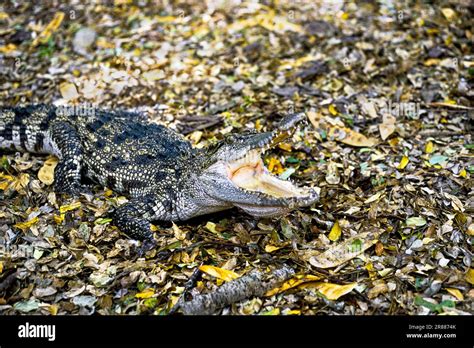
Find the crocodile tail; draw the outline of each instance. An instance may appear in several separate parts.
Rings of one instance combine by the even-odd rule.
[[[52,120],[56,119],[56,106],[38,104],[34,105],[11,107],[4,106],[0,107],[0,149],[9,149],[21,151],[25,151],[35,153],[50,153],[46,147],[48,130]]]

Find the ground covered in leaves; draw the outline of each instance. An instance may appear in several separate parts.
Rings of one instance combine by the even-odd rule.
[[[0,175],[0,312],[4,314],[32,313],[51,314],[167,314],[178,301],[214,291],[222,285],[254,270],[268,272],[285,265],[297,274],[261,296],[239,301],[219,312],[233,314],[473,314],[474,270],[472,265],[473,219],[473,111],[474,43],[473,10],[468,1],[441,1],[435,6],[384,1],[384,5],[333,1],[245,2],[238,1],[141,3],[117,0],[86,6],[77,1],[57,6],[20,2],[0,4],[0,97],[4,105],[49,102],[87,112],[96,108],[140,108],[155,120],[178,130],[197,146],[206,146],[224,135],[246,129],[269,130],[287,113],[305,111],[310,121],[290,141],[267,153],[264,159],[271,171],[296,182],[320,188],[321,200],[317,205],[280,218],[257,220],[235,209],[178,224],[157,224],[155,233],[161,247],[138,259],[135,243],[112,225],[108,213],[126,199],[100,187],[74,202],[54,193],[51,186],[54,159],[18,153],[2,153]]]

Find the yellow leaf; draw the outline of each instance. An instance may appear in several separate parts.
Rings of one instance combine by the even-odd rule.
[[[280,315],[280,310],[279,308],[275,308],[271,310],[264,313],[261,314],[263,315]]]
[[[59,215],[55,215],[53,216],[54,220],[57,224],[61,224],[64,220],[65,216],[65,214],[61,214]]]
[[[306,288],[310,287],[311,288],[315,288],[321,293],[329,300],[336,300],[342,296],[352,291],[357,285],[357,283],[352,283],[345,285],[340,285],[331,283],[319,282],[314,283],[309,283],[304,286]]]
[[[29,175],[27,174],[22,173],[12,181],[10,186],[14,191],[21,192],[28,186],[29,180]]]
[[[277,250],[281,249],[281,247],[278,247],[268,244],[265,247],[265,251],[269,253],[270,253]]]
[[[440,61],[440,59],[435,58],[431,58],[426,60],[425,60],[423,64],[426,66],[429,66],[438,65]]]
[[[4,46],[0,46],[0,53],[5,54],[9,54],[11,52],[16,50],[17,46],[14,44],[10,43]]]
[[[348,145],[359,147],[373,147],[376,143],[375,139],[365,137],[364,135],[354,131],[346,127],[333,126],[329,129],[328,136]]]
[[[315,60],[316,58],[314,55],[310,54],[301,58],[295,59],[289,59],[282,61],[282,65],[279,66],[278,71],[284,70],[287,69],[293,69],[297,68],[306,62]]]
[[[34,217],[34,218],[26,222],[18,223],[14,225],[16,227],[24,231],[28,229],[39,221],[39,219],[38,217]]]
[[[409,162],[409,158],[407,156],[403,156],[403,157],[398,166],[397,165],[397,169],[403,170],[407,165]]]
[[[289,152],[293,151],[292,150],[292,145],[288,143],[281,143],[277,145],[279,146],[278,147],[283,150]]]
[[[60,213],[62,214],[68,211],[74,210],[79,208],[80,206],[81,208],[81,202],[78,201],[68,205],[60,206]]]
[[[211,232],[217,234],[219,234],[217,230],[216,229],[216,224],[212,222],[210,222],[210,221],[206,223],[205,228]]]
[[[309,282],[313,282],[320,279],[320,277],[312,275],[297,275],[282,284],[280,287],[269,290],[265,295],[266,296],[272,296],[278,293],[280,293],[292,288],[296,287],[304,283]]]
[[[268,164],[268,170],[273,173],[276,174],[281,174],[284,170],[279,160],[273,157],[271,157]]]
[[[240,275],[232,271],[208,265],[204,265],[199,267],[200,270],[205,273],[212,276],[226,281],[230,281],[236,279],[240,277]]]
[[[172,23],[180,19],[180,17],[170,16],[155,16],[154,19],[159,23]]]
[[[0,12],[0,20],[4,20],[9,18],[9,15],[5,12]]]
[[[355,258],[378,241],[378,236],[381,234],[381,230],[375,230],[361,233],[342,242],[341,243],[333,244],[330,248],[323,252],[313,256],[313,255],[309,257],[310,264],[319,268],[329,268],[338,266],[349,260]]]
[[[115,48],[115,43],[113,42],[111,42],[104,38],[101,37],[97,39],[96,43],[97,47],[106,49]]]
[[[62,12],[57,12],[54,17],[53,19],[32,43],[33,47],[34,47],[40,43],[47,43],[52,34],[58,29],[64,18],[65,14]]]
[[[455,297],[460,301],[462,301],[464,300],[464,296],[463,295],[458,289],[452,288],[446,288],[446,289],[449,293]]]
[[[3,270],[3,261],[0,261],[0,274],[2,274]]]
[[[444,16],[448,21],[452,21],[456,16],[456,12],[450,8],[442,8],[441,11]]]
[[[434,146],[432,142],[430,141],[428,141],[425,146],[425,153],[429,154],[433,153],[434,149]]]
[[[66,83],[61,83],[59,87],[61,95],[64,99],[68,101],[73,100],[79,97],[79,93],[77,91],[76,86],[72,83],[68,83],[64,82]]]
[[[293,310],[290,310],[284,313],[286,315],[299,315],[301,314],[301,310],[296,310],[297,309]]]
[[[474,223],[471,223],[468,227],[466,233],[471,236],[474,236]]]
[[[15,178],[13,176],[7,175],[0,173],[0,189],[4,191],[9,187],[11,182],[14,181]]]
[[[365,267],[367,270],[369,274],[369,276],[372,280],[373,279],[377,276],[376,275],[375,269],[372,262],[368,262],[370,263],[367,263]]]
[[[347,20],[349,18],[349,14],[347,12],[343,12],[345,13],[342,13],[341,18],[343,20]]]
[[[467,176],[467,171],[464,169],[463,169],[459,172],[459,176],[463,177],[464,178],[468,177]]]
[[[199,131],[195,131],[192,133],[191,134],[189,138],[193,141],[194,144],[200,143],[198,142],[201,140],[203,133],[204,132],[197,130]]]
[[[47,309],[50,313],[52,315],[57,315],[58,309],[59,311],[59,306],[56,304],[52,304],[47,307]]]
[[[337,110],[333,104],[330,104],[328,108],[328,109],[331,114],[331,115],[335,116],[338,115],[338,111]]]
[[[466,274],[465,279],[472,285],[474,285],[474,269],[470,268]]]
[[[328,236],[329,240],[334,241],[338,240],[340,238],[342,229],[341,228],[338,221],[336,221],[332,227],[332,228]]]
[[[42,182],[47,185],[51,185],[54,181],[54,170],[58,163],[58,159],[55,157],[49,157],[44,163],[44,164],[38,173],[38,179]]]
[[[158,227],[156,225],[152,224],[150,224],[150,229],[153,233],[154,232],[158,231]]]
[[[136,293],[135,297],[141,299],[147,299],[152,297],[155,293],[153,288],[148,288],[137,294]]]

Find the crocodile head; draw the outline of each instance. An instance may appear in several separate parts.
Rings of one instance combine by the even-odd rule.
[[[261,156],[264,152],[291,136],[300,122],[306,119],[305,113],[291,114],[283,119],[275,130],[270,132],[241,134],[227,136],[224,140],[204,150],[204,163],[200,172],[196,177],[205,195],[200,197],[202,203],[207,206],[204,213],[229,208],[235,206],[254,216],[263,217],[277,216],[299,207],[308,206],[317,201],[319,197],[315,189],[307,187],[299,187],[288,181],[280,179],[272,174],[265,166]]]

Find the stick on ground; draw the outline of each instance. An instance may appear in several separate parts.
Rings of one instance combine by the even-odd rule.
[[[293,276],[295,271],[289,267],[285,266],[267,274],[255,270],[235,280],[225,283],[212,293],[200,295],[196,296],[192,301],[185,302],[180,305],[181,312],[186,315],[207,315],[215,313],[218,310],[233,303],[238,302],[250,297],[257,296],[262,296],[271,289],[276,287]]]

